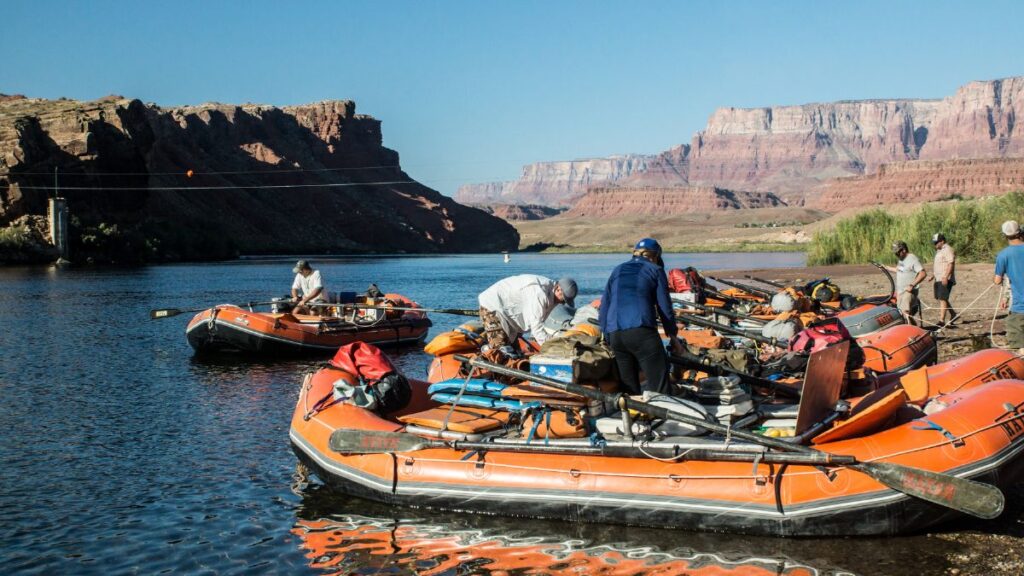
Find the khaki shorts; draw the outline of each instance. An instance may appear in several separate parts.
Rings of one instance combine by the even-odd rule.
[[[498,314],[494,312],[481,307],[479,310],[479,316],[484,327],[484,332],[487,343],[492,349],[497,349],[512,343],[512,340],[505,330]]]
[[[1009,347],[1017,349],[1024,348],[1024,314],[1011,312],[1005,319],[1006,334]]]
[[[920,308],[920,302],[918,296],[918,292],[915,290],[909,293],[905,291],[900,293],[897,299],[897,306],[900,311],[907,315],[911,316],[917,314]]]

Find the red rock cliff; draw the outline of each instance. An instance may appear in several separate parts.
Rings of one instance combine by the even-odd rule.
[[[692,187],[652,188],[601,188],[593,189],[579,199],[573,207],[565,213],[564,217],[607,217],[631,215],[655,215],[662,216],[687,213],[710,212],[732,209],[771,207],[781,205],[780,201],[774,194],[759,192],[739,192],[713,187]]]
[[[208,104],[165,109],[116,96],[92,102],[8,98],[0,100],[0,226],[23,215],[44,213],[55,167],[73,217],[72,252],[78,254],[116,250],[113,260],[222,258],[237,253],[446,252],[486,251],[515,249],[519,237],[510,224],[476,209],[464,206],[412,180],[401,170],[397,152],[383,147],[379,120],[356,114],[354,101],[328,101],[293,107]]]
[[[828,211],[837,211],[848,207],[898,203],[913,203],[947,199],[959,196],[978,196],[995,195],[1024,190],[1024,158],[990,158],[982,159],[932,161],[915,161],[883,165],[873,175],[835,179],[824,184],[822,193],[813,203],[814,207]]]

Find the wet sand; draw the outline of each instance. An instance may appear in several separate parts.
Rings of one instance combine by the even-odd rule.
[[[1024,575],[1024,482],[1005,492],[1007,499],[1006,512],[998,519],[992,522],[964,520],[947,525],[944,531],[927,534],[928,539],[949,547],[948,564],[937,573],[960,575]],[[1001,287],[992,288],[993,264],[958,265],[956,273],[957,282],[949,301],[961,316],[954,327],[937,331],[940,361],[959,357],[978,349],[1006,345],[1003,319],[1006,313],[997,309]],[[711,275],[739,279],[747,275],[787,283],[806,282],[828,276],[846,293],[861,295],[883,294],[889,290],[888,281],[878,269],[869,265],[841,265],[796,268],[717,271]],[[920,292],[925,326],[935,328],[938,321],[938,304],[933,297],[931,282],[926,281]],[[934,574],[936,567],[921,566],[920,574]]]

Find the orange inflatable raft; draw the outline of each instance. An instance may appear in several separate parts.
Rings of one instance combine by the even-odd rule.
[[[495,514],[783,536],[829,536],[884,535],[918,531],[962,514],[885,486],[855,467],[801,461],[798,455],[770,450],[759,443],[714,435],[663,438],[648,443],[612,438],[541,439],[526,447],[508,432],[509,412],[437,405],[428,398],[426,383],[412,381],[413,395],[408,407],[386,417],[345,403],[329,402],[335,381],[350,377],[331,367],[307,377],[301,388],[290,427],[290,438],[295,454],[325,482],[347,493],[391,504]],[[854,402],[854,411],[825,431],[834,439],[813,445],[824,454],[855,458],[859,462],[895,464],[1005,487],[1021,479],[1024,470],[1024,380],[1003,379],[990,382],[976,375],[994,370],[1001,376],[1024,377],[1024,363],[991,351],[935,367],[922,384],[920,376],[907,375],[909,392],[897,381]],[[407,432],[423,430],[406,423],[444,416],[454,425],[414,448],[379,440],[372,433],[422,439]],[[383,450],[366,454],[332,441],[332,437],[366,437],[367,444]],[[469,448],[456,440],[470,437],[489,446]],[[742,461],[719,461],[724,452]],[[942,403],[929,404],[928,397],[941,395]]]
[[[189,344],[198,352],[217,352],[226,351],[278,355],[333,354],[340,346],[358,341],[371,343],[379,346],[412,344],[424,341],[431,324],[425,313],[417,310],[405,311],[369,310],[367,314],[360,310],[350,310],[339,317],[257,312],[230,305],[220,305],[199,313],[187,324],[186,333]],[[417,304],[398,294],[387,294],[384,299],[394,307],[417,308]]]

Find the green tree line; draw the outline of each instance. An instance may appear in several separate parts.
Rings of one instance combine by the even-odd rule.
[[[956,201],[937,204],[926,204],[911,214],[891,214],[883,208],[874,209],[839,221],[833,229],[816,233],[808,250],[808,264],[819,265],[876,261],[892,264],[897,260],[891,250],[892,241],[900,240],[906,241],[911,251],[923,259],[932,259],[935,251],[931,241],[932,234],[942,232],[956,252],[958,261],[967,262],[992,261],[999,250],[1007,245],[999,226],[1006,220],[1024,220],[1024,192],[1016,191],[999,197]]]

